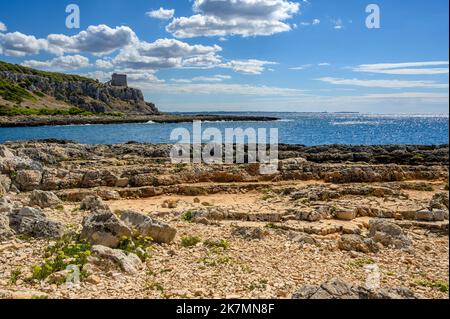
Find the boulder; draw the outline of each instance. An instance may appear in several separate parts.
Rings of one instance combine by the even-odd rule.
[[[39,209],[27,207],[24,207],[20,209],[15,209],[10,213],[8,214],[10,227],[18,234],[34,237],[32,238],[60,238],[64,232],[64,228],[62,224],[48,219],[43,212]]]
[[[303,221],[307,221],[312,222],[320,221],[322,218],[322,214],[319,212],[315,210],[300,210],[296,212],[295,213],[296,219]]]
[[[6,174],[22,170],[41,170],[42,166],[41,164],[32,160],[26,156],[17,156],[13,154],[11,150],[4,145],[0,145],[0,173]]]
[[[12,182],[9,176],[8,175],[4,175],[0,174],[0,186],[4,191],[5,192],[9,191],[11,187]]]
[[[6,214],[4,214],[0,213],[0,241],[4,241],[10,238],[14,235],[14,233],[11,229],[9,225],[9,219]]]
[[[81,238],[88,240],[93,245],[100,245],[112,248],[116,248],[123,237],[131,237],[132,233],[130,228],[126,225],[117,217],[109,211],[98,211],[84,218],[82,224],[83,226],[81,234]]]
[[[232,235],[244,238],[245,239],[262,239],[267,235],[266,231],[262,229],[257,227],[252,227],[238,226],[233,229],[232,234]]]
[[[393,247],[397,249],[409,249],[411,246],[411,241],[403,231],[401,227],[393,223],[386,220],[380,219],[374,219],[369,222],[369,237],[373,239],[375,242],[380,243],[384,246],[389,247]]]
[[[430,209],[449,209],[449,194],[447,193],[442,193],[444,192],[435,194],[430,202]]]
[[[346,221],[350,221],[356,218],[357,217],[357,213],[355,209],[338,209],[335,214],[336,218],[342,220]]]
[[[448,211],[440,210],[432,209],[434,210],[428,209],[424,209],[417,211],[415,215],[415,219],[419,221],[426,221],[430,222],[437,221],[443,221],[447,218],[448,220]]]
[[[99,245],[96,245],[91,248],[93,258],[96,257],[110,260],[117,264],[124,272],[131,274],[136,274],[142,267],[142,262],[138,256],[132,253],[126,254],[121,250],[115,249],[111,249],[111,248]]]
[[[372,289],[370,290],[364,287],[359,286],[355,286],[338,279],[333,279],[320,285],[306,285],[302,287],[293,294],[292,299],[417,299],[418,297],[414,293],[407,289],[402,287],[383,289]]]
[[[377,245],[373,240],[369,238],[365,238],[362,236],[354,234],[347,235],[342,235],[339,241],[338,240],[338,245],[339,249],[347,251],[355,251],[365,253],[375,253],[379,251],[379,247]]]
[[[52,192],[42,191],[38,190],[34,190],[31,195],[29,205],[32,206],[37,206],[41,208],[54,208],[61,205],[62,201]]]
[[[359,299],[358,293],[354,290],[352,286],[338,279],[334,279],[320,285],[306,285],[297,290],[292,297],[292,299]]]
[[[176,234],[176,230],[168,225],[150,217],[142,214],[131,211],[125,211],[121,213],[120,218],[127,226],[136,231],[143,236],[150,236],[154,242],[159,243],[168,243],[172,242]]]
[[[12,210],[12,206],[8,200],[4,197],[0,197],[0,216],[3,213],[10,213]]]
[[[108,206],[103,201],[99,196],[86,196],[82,201],[80,205],[80,209],[82,210],[93,211],[99,211],[101,210],[108,211],[110,210]]]
[[[42,178],[42,174],[40,171],[36,170],[20,170],[14,178],[14,182],[19,189],[19,190],[24,191],[31,191],[36,189],[39,188]]]
[[[299,244],[302,245],[306,244],[316,246],[320,246],[319,242],[313,237],[311,235],[307,234],[298,234],[292,233],[290,236],[291,241]]]

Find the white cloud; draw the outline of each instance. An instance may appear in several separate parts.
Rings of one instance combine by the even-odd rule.
[[[161,7],[160,9],[151,11],[146,13],[147,16],[158,19],[163,20],[168,20],[174,17],[175,11],[174,9],[165,9]]]
[[[308,69],[313,67],[317,65],[314,64],[306,64],[296,67],[292,67],[288,69],[291,70],[298,70],[296,71]],[[328,63],[318,63],[317,66],[322,67],[326,66],[330,66],[330,64]]]
[[[240,73],[247,74],[257,75],[262,73],[265,69],[264,65],[274,65],[278,63],[268,61],[264,61],[252,59],[248,60],[234,60],[220,64],[219,67],[232,69],[233,70]]]
[[[212,67],[219,63],[220,59],[216,54],[223,49],[219,46],[191,45],[181,41],[173,39],[159,39],[153,43],[143,42],[137,42],[132,45],[128,46],[121,50],[117,56],[113,59],[113,63],[126,68],[152,70],[166,68],[185,67]]]
[[[345,29],[344,28],[344,24],[342,20],[342,19],[338,18],[340,19],[332,20],[332,21],[334,29],[339,30]]]
[[[403,93],[390,93],[374,94],[370,94],[363,96],[364,98],[373,99],[441,99],[448,100],[450,96],[446,93],[438,93],[416,92],[405,92]]]
[[[208,95],[219,94],[232,95],[255,96],[303,96],[303,90],[286,88],[240,84],[210,83],[191,83],[177,80],[175,84],[153,84],[145,82],[139,83],[139,87],[149,94],[159,93],[170,94],[197,94]]]
[[[106,82],[110,80],[111,80],[112,73],[108,72],[100,71],[96,71],[92,72],[84,73],[83,76],[84,76],[98,80],[101,82]]]
[[[51,60],[44,61],[28,60],[23,62],[22,65],[32,68],[53,71],[70,71],[88,67],[90,66],[89,59],[85,57],[78,55],[72,56],[63,56],[55,58]]]
[[[50,52],[57,54],[85,52],[96,54],[106,54],[111,53],[116,50],[137,41],[137,37],[133,30],[126,26],[117,27],[113,29],[106,25],[99,25],[97,26],[90,26],[85,30],[73,36],[68,36],[61,34],[52,34],[48,35],[47,39]]]
[[[284,0],[224,0],[220,1],[214,0],[195,0],[193,8],[195,15],[188,17],[175,18],[165,29],[177,38],[189,38],[203,36],[218,36],[222,37],[230,35],[238,35],[246,37],[251,36],[266,36],[291,30],[291,26],[283,21],[289,19],[299,11],[300,5],[295,2],[291,2]]]
[[[299,71],[300,70],[304,70],[312,67],[314,65],[310,64],[306,64],[301,66],[296,67],[292,67],[288,69],[291,70],[295,70]]]
[[[27,35],[17,32],[4,34],[0,33],[0,53],[11,56],[20,57],[34,54],[38,54],[42,51],[46,51],[58,55],[63,55],[66,53],[78,53],[107,54],[137,41],[137,36],[129,27],[123,26],[114,28],[104,25],[90,26],[85,30],[73,36],[68,36],[61,34],[49,34],[46,39],[38,39],[31,35]]]
[[[450,86],[447,84],[443,84],[432,81],[413,81],[391,80],[369,80],[351,79],[347,79],[327,77],[317,79],[323,82],[330,83],[336,85],[344,85],[355,86],[379,88],[395,88],[393,89],[402,88],[428,88],[445,89]]]
[[[310,22],[301,22],[300,25],[303,26],[309,26],[314,25],[312,26],[318,25],[322,22],[318,19],[314,19]]]
[[[171,79],[172,82],[179,83],[183,83],[202,82],[223,82],[223,81],[231,79],[232,77],[228,75],[216,75],[212,76],[200,76],[194,77],[191,79]]]
[[[18,57],[22,57],[28,55],[39,54],[40,50],[45,50],[47,47],[47,41],[40,39],[36,39],[36,37],[23,34],[19,32],[12,32],[14,33],[0,34],[0,53],[9,56]]]
[[[95,63],[96,67],[100,69],[110,69],[114,66],[112,62],[102,59],[97,59]]]
[[[0,32],[6,32],[7,30],[7,29],[6,25],[2,22],[0,20]]]
[[[160,83],[165,82],[157,78],[153,71],[143,71],[128,69],[116,69],[114,72],[127,74],[128,81],[131,83],[145,83],[149,84]],[[91,72],[85,73],[82,75],[88,77],[104,82],[111,80],[112,72],[98,71]]]
[[[449,67],[448,69],[449,61],[431,61],[429,62],[419,62],[397,63],[370,64],[360,65],[352,69],[356,72],[376,73],[380,74],[403,75],[424,75],[447,74],[449,73]],[[445,68],[428,68],[435,66],[448,66]]]

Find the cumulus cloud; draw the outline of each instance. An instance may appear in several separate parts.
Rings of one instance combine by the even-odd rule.
[[[116,69],[115,72],[127,74],[128,81],[131,83],[163,83],[164,81],[157,78],[153,71],[142,71],[130,69]],[[106,82],[110,80],[113,72],[97,71],[87,72],[82,75],[88,77],[98,80],[102,82]]]
[[[165,9],[161,7],[160,9],[151,11],[146,13],[147,16],[158,19],[163,20],[168,20],[174,17],[175,11],[174,9]]]
[[[85,57],[78,55],[72,56],[63,56],[55,58],[51,60],[44,61],[28,60],[23,62],[22,65],[32,68],[53,71],[69,71],[90,67],[89,59]]]
[[[7,30],[7,29],[6,25],[2,22],[0,20],[0,32],[6,32]]]
[[[430,61],[428,62],[418,62],[396,63],[365,64],[353,68],[353,71],[357,72],[374,73],[382,74],[401,75],[424,75],[447,74],[449,73],[449,67],[448,69],[449,61]],[[440,68],[436,68],[435,66],[441,66]],[[442,66],[447,66],[445,68]]]
[[[165,29],[177,38],[189,38],[203,36],[219,36],[238,35],[246,37],[251,36],[265,36],[287,31],[291,30],[291,26],[283,21],[291,18],[299,11],[300,5],[297,3],[284,0],[195,0],[193,8],[195,15],[188,17],[175,18]]]
[[[111,53],[132,43],[137,41],[137,36],[129,27],[123,26],[114,28],[104,25],[90,26],[85,30],[73,36],[69,36],[62,34],[49,34],[46,39],[38,39],[31,35],[27,35],[17,32],[4,34],[0,33],[0,49],[2,54],[11,56],[20,57],[28,55],[37,54],[43,51],[58,55],[63,55],[66,53],[89,53],[101,55]]]
[[[220,64],[219,66],[223,68],[228,68],[240,73],[246,74],[255,75],[261,74],[265,70],[265,66],[268,65],[273,65],[278,63],[268,61],[264,61],[252,59],[249,60],[234,60]]]
[[[211,67],[219,63],[220,59],[216,54],[223,49],[219,46],[191,45],[175,39],[158,39],[157,41],[150,43],[144,41],[136,43],[121,50],[117,56],[113,60],[114,64],[120,65],[127,68],[136,69],[155,69],[181,67],[183,66],[192,67]]]
[[[98,80],[101,82],[106,82],[110,80],[111,80],[112,73],[111,72],[99,71],[94,71],[92,72],[84,73],[83,76]]]
[[[438,83],[434,81],[413,81],[391,80],[369,80],[351,79],[347,79],[328,77],[327,77],[317,79],[323,82],[330,83],[336,85],[345,85],[366,87],[377,88],[392,88],[396,89],[401,88],[424,88],[445,89],[449,87],[449,84],[444,84]]]
[[[128,45],[137,40],[137,37],[133,30],[126,26],[123,26],[112,28],[106,25],[100,25],[96,26],[90,26],[85,30],[74,36],[68,36],[61,34],[50,34],[47,38],[49,51],[56,54],[73,53],[84,52],[96,54],[106,54],[111,53],[118,49]]]
[[[102,59],[97,59],[95,63],[96,67],[100,69],[109,69],[113,68],[114,64],[109,61]]]
[[[36,37],[28,35],[18,32],[12,32],[14,33],[0,34],[0,52],[5,55],[9,56],[18,57],[22,57],[27,55],[38,54],[42,50],[47,49],[47,42],[41,39],[37,39]]]

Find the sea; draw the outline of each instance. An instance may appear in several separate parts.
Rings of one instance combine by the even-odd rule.
[[[449,144],[449,114],[374,114],[352,113],[266,113],[228,112],[226,113],[202,113],[200,114],[266,116],[279,118],[279,120],[270,122],[248,121],[231,122],[227,121],[209,122],[202,122],[202,132],[208,128],[217,128],[225,136],[226,129],[235,128],[247,129],[252,128],[256,130],[265,128],[269,139],[271,127],[278,129],[278,143],[283,144],[300,144],[309,146],[337,144],[366,145],[405,144],[430,145]],[[171,140],[171,134],[175,129],[184,128],[190,132],[194,131],[192,123],[162,124],[150,122],[139,124],[80,125],[4,128],[0,128],[0,143],[16,141],[47,139],[59,139],[70,140],[85,144],[116,144],[130,142],[152,143],[157,144],[174,143],[178,140]],[[191,115],[200,113],[174,113],[178,115],[182,114]]]

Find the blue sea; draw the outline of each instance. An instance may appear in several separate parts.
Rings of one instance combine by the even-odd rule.
[[[267,128],[278,128],[279,143],[290,144],[318,145],[337,144],[369,145],[390,144],[417,144],[422,145],[449,144],[449,114],[387,114],[333,113],[205,113],[210,114],[269,116],[277,117],[281,120],[270,122],[243,121],[239,122],[202,122],[202,129],[212,127],[220,129],[224,134],[226,128]],[[173,129],[182,127],[192,131],[192,123],[172,124],[159,124],[150,122],[143,124],[82,125],[8,128],[0,128],[0,143],[11,141],[43,139],[53,138],[71,140],[86,144],[114,144],[132,141],[150,143],[175,143],[169,139]]]

